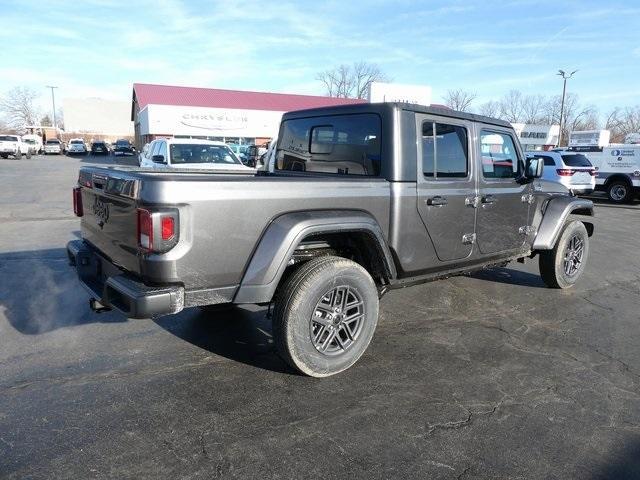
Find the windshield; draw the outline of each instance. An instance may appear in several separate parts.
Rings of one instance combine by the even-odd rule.
[[[225,145],[187,144],[172,144],[170,147],[170,156],[172,164],[208,164],[212,163],[216,164],[239,165],[243,165],[240,161],[229,147]]]
[[[81,140],[72,140],[71,139],[70,144],[81,144],[84,142]]]
[[[124,140],[118,140],[116,143],[117,146],[123,147],[127,147],[131,144],[128,141]]]
[[[0,136],[0,141],[16,141],[18,140],[17,137],[13,136],[5,135],[4,136]]]
[[[22,140],[26,143],[32,144],[36,144],[36,141],[32,139],[24,139]]]
[[[59,144],[60,142],[61,141],[57,140],[53,139],[55,140],[48,140],[47,139],[46,144]]]
[[[567,154],[562,156],[565,165],[572,167],[592,167],[591,163],[585,155],[579,154]]]

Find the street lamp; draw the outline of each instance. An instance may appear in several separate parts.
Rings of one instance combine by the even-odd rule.
[[[566,88],[567,80],[571,78],[578,70],[573,71],[569,74],[562,70],[559,70],[557,74],[563,78],[563,88],[561,104],[560,121],[560,128],[558,140],[558,146],[559,148],[562,140],[563,127],[564,107],[565,102]]]
[[[46,86],[46,88],[50,88],[51,90],[52,97],[53,115],[53,126],[55,130],[56,133],[57,131],[57,122],[56,117],[55,100],[54,89],[59,88],[55,86]]]

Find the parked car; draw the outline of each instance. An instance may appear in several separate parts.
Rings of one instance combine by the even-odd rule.
[[[226,143],[206,140],[173,138],[175,139],[162,139],[154,140],[149,146],[146,155],[141,157],[140,166],[150,168],[171,168],[228,171],[248,171],[253,172],[254,170],[245,166]]]
[[[129,140],[124,139],[120,139],[115,142],[113,147],[113,151],[114,155],[119,156],[123,155],[128,156],[135,154],[135,148]]]
[[[44,145],[44,155],[51,154],[60,154],[64,153],[64,144],[58,139],[47,139]]]
[[[82,154],[86,155],[88,153],[88,149],[86,144],[84,140],[80,138],[76,138],[70,140],[67,146],[66,152],[70,155],[75,154]]]
[[[98,140],[91,143],[91,153],[95,155],[109,155],[109,149],[105,141]]]
[[[210,172],[82,167],[73,193],[75,214],[81,218],[81,239],[67,244],[68,257],[91,296],[90,306],[95,311],[118,309],[130,318],[147,318],[176,313],[187,307],[232,304],[272,305],[273,341],[280,355],[294,368],[309,376],[324,377],[346,370],[357,361],[369,345],[378,321],[379,299],[388,290],[539,256],[540,277],[551,288],[573,287],[585,269],[593,227],[593,202],[571,196],[563,184],[542,180],[543,161],[523,155],[516,133],[509,122],[447,109],[406,104],[382,103],[320,108],[283,114],[273,171]],[[171,140],[154,145],[152,158],[170,155]]]
[[[43,152],[43,144],[42,137],[38,135],[34,134],[27,134],[22,136],[23,142],[29,144],[32,150],[32,154],[39,154]]]
[[[24,154],[27,158],[31,158],[31,148],[29,144],[22,142],[21,136],[13,135],[0,135],[0,157],[6,159],[11,155],[18,159],[20,159]]]
[[[543,160],[545,166],[543,176],[544,179],[561,183],[574,195],[583,195],[592,193],[596,187],[596,180],[597,170],[591,163],[586,156],[580,153],[567,151],[550,151],[546,152],[536,151],[528,152],[526,155]]]
[[[254,145],[247,146],[246,155],[247,158],[245,164],[251,167],[257,167],[259,163],[260,158],[267,152],[267,148],[264,144],[260,146]]]

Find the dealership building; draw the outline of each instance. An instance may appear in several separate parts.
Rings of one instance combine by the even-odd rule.
[[[171,137],[207,139],[242,144],[262,144],[277,135],[282,114],[288,111],[365,102],[364,100],[302,95],[173,86],[135,83],[133,87],[131,114],[135,132],[135,143],[140,147],[156,138],[167,138]]]

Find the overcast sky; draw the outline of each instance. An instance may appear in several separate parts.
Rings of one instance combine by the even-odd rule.
[[[280,1],[238,0],[189,2],[177,0],[129,1],[103,0],[61,1],[1,0],[0,11],[3,27],[0,31],[0,95],[13,86],[30,86],[42,93],[41,104],[48,107],[50,97],[44,85],[57,85],[59,98],[92,96],[130,100],[132,82],[141,82],[323,95],[322,85],[314,79],[317,72],[344,63],[362,60],[375,63],[397,83],[427,84],[433,86],[434,102],[439,102],[448,88],[461,88],[477,92],[476,105],[499,97],[511,88],[527,93],[556,94],[562,91],[557,69],[579,70],[568,86],[584,103],[594,103],[602,113],[614,107],[640,104],[640,1],[485,0],[445,1]]]

